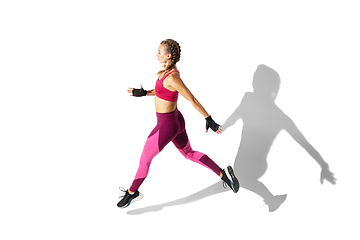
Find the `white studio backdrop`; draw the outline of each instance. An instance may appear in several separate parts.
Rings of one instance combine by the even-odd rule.
[[[280,239],[329,238],[358,239],[354,218],[359,214],[356,178],[360,155],[357,149],[359,127],[357,82],[360,76],[358,69],[359,37],[357,33],[359,18],[356,1],[192,1],[4,1],[0,3],[0,59],[1,63],[0,80],[0,149],[1,211],[1,239],[22,239],[34,236],[40,239],[119,239],[136,234],[138,238],[155,237],[159,239],[218,238],[224,234],[238,238],[259,239],[276,236]],[[118,187],[128,188],[134,178],[143,146],[148,135],[157,123],[153,98],[131,98],[126,91],[128,87],[137,87],[141,84],[147,89],[153,89],[160,66],[155,56],[160,42],[171,37],[180,43],[182,50],[181,60],[178,65],[183,81],[218,123],[223,124],[239,105],[245,93],[252,91],[252,77],[258,65],[263,64],[275,70],[281,76],[281,85],[276,104],[289,116],[312,145],[320,152],[338,179],[337,185],[319,183],[320,169],[314,160],[285,132],[280,133],[269,153],[268,159],[269,167],[262,180],[276,194],[288,194],[288,198],[276,213],[268,213],[267,208],[258,208],[263,204],[260,197],[244,189],[235,195],[229,192],[214,195],[185,204],[181,199],[205,189],[219,180],[210,171],[187,160],[170,144],[153,161],[149,175],[140,189],[146,195],[143,200],[124,210],[117,209],[115,204],[119,201]],[[205,133],[205,120],[184,98],[180,97],[178,107],[185,117],[189,138],[194,149],[205,153],[222,167],[233,164],[241,139],[241,120],[218,137],[214,132]],[[136,209],[150,207],[151,211],[137,215]]]

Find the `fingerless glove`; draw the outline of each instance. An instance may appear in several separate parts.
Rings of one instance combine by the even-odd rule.
[[[206,120],[206,130],[207,132],[210,127],[215,133],[217,131],[220,125],[219,125],[216,123],[215,122],[210,115],[209,117],[205,118]]]
[[[138,89],[134,88],[132,91],[133,96],[138,97],[146,96],[147,95],[147,91],[143,89],[144,88]]]

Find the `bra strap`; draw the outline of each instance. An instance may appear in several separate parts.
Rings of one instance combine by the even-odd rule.
[[[172,71],[168,73],[161,79],[161,80],[165,79],[167,76],[174,72],[178,72],[179,73],[178,71]]]

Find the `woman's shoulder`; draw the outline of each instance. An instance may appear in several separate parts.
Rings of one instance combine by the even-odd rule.
[[[175,69],[171,71],[171,74],[169,74],[169,77],[180,77],[180,72],[176,69]]]
[[[176,71],[173,71],[172,73],[167,76],[167,80],[171,82],[172,81],[174,81],[181,80],[180,76],[180,72]]]

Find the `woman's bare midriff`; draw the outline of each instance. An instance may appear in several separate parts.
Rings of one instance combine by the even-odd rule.
[[[172,102],[161,99],[156,96],[155,97],[155,104],[156,112],[161,113],[166,113],[173,112],[177,107],[177,100],[176,102]]]

